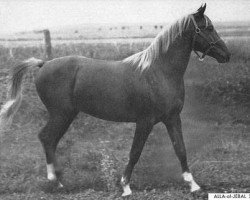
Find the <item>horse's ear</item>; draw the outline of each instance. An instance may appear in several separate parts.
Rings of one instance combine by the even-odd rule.
[[[206,9],[206,3],[202,5],[201,6],[197,11],[197,14],[201,17],[203,17],[204,13]]]

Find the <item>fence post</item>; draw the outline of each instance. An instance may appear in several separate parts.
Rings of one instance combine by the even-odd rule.
[[[52,47],[51,42],[50,31],[48,29],[44,29],[46,30],[43,30],[44,35],[45,49],[45,55],[44,55],[46,60],[51,60],[52,58]]]
[[[12,48],[11,46],[9,49],[9,54],[10,58],[14,58]]]

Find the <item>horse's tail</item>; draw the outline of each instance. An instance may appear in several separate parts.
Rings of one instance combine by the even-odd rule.
[[[45,61],[39,59],[33,58],[29,58],[31,59],[26,60],[19,64],[14,67],[10,75],[10,80],[8,84],[8,98],[7,102],[3,105],[0,111],[0,130],[3,130],[6,126],[11,124],[12,119],[14,115],[17,111],[21,103],[22,99],[22,82],[23,76],[27,73],[30,68],[35,67],[41,67],[44,65]]]

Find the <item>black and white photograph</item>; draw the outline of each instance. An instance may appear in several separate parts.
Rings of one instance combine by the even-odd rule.
[[[106,0],[0,0],[0,200],[142,200],[250,200],[250,0],[244,0]]]

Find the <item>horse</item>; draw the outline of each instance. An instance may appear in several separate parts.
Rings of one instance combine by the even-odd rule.
[[[23,61],[13,68],[9,85],[9,99],[3,106],[0,112],[1,127],[4,127],[17,111],[22,99],[22,77],[32,68],[36,67],[40,69],[35,80],[36,90],[41,100],[48,110],[49,116],[47,124],[43,127],[38,136],[42,144],[46,156],[47,178],[51,181],[58,181],[60,187],[59,174],[60,170],[55,155],[57,144],[80,111],[101,119],[117,122],[131,122],[136,124],[135,132],[129,158],[120,182],[123,189],[122,197],[133,194],[129,185],[132,172],[140,156],[146,141],[154,125],[160,122],[164,124],[172,141],[173,147],[181,165],[183,179],[189,184],[191,193],[197,191],[201,188],[195,181],[187,163],[186,151],[182,133],[180,114],[184,103],[184,76],[192,51],[196,53],[202,61],[206,55],[215,59],[220,63],[229,62],[230,53],[224,42],[219,36],[210,19],[204,14],[207,4],[203,4],[198,10],[179,19],[169,27],[161,31],[154,40],[145,50],[119,61],[108,61],[76,56],[61,57],[48,61],[33,58]]]

